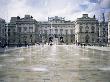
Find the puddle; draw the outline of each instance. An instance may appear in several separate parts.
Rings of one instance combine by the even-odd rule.
[[[35,72],[39,71],[37,72],[47,72],[48,70],[48,69],[44,67],[39,67],[32,66],[28,67],[15,67],[13,68],[21,71],[27,71],[31,72],[31,71]]]
[[[80,54],[75,54],[73,55],[78,56]]]
[[[24,58],[16,58],[15,61],[24,61]]]
[[[110,71],[110,67],[107,67],[103,68],[99,68],[100,70],[105,71]]]
[[[6,65],[0,64],[0,68],[1,68]]]
[[[1,55],[0,56],[3,57],[10,55],[8,54],[3,54]]]
[[[79,58],[82,60],[90,60],[90,58]]]
[[[45,68],[40,68],[34,67],[29,69],[32,71],[40,71],[44,72],[49,71]]]
[[[11,62],[9,63],[14,62],[24,61],[24,58],[15,58],[13,59],[5,59],[6,62]]]
[[[37,82],[35,81],[42,82],[50,82],[50,81],[42,80],[45,78],[51,78],[51,81],[52,82],[90,82],[88,81],[95,82],[109,82],[110,80],[109,78],[110,74],[109,75],[110,67],[108,66],[110,62],[109,61],[110,57],[109,52],[105,53],[102,53],[102,51],[96,50],[94,50],[94,55],[92,55],[93,51],[93,50],[90,49],[89,51],[85,49],[82,50],[82,48],[77,48],[76,46],[58,45],[57,46],[55,45],[49,46],[49,45],[42,47],[42,45],[34,47],[24,47],[14,51],[14,50],[0,55],[1,58],[0,63],[0,70],[3,70],[3,75],[6,74],[7,77],[4,76],[0,76],[0,78],[4,78],[8,81],[8,76],[10,79],[10,81],[9,82],[15,82],[19,80],[19,82]],[[9,77],[16,76],[17,76],[16,81],[14,81],[14,78],[11,78]],[[9,69],[3,69],[6,68],[2,66],[7,66],[5,67]],[[22,81],[20,81],[20,79],[25,79]],[[104,54],[102,57],[101,53]],[[59,75],[55,77],[54,77],[55,75]],[[88,77],[86,80],[84,79],[87,77]],[[6,56],[7,57],[2,57],[2,56]],[[86,53],[88,54],[83,54]],[[106,60],[104,59],[107,58]],[[27,54],[26,52],[27,50]],[[104,75],[103,73],[104,71]],[[30,53],[31,52],[33,53]],[[28,56],[30,57],[27,57]],[[59,78],[59,81],[58,80]]]

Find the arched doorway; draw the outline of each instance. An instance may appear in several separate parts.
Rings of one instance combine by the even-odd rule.
[[[49,37],[49,42],[53,42],[53,37]]]
[[[59,42],[64,43],[63,37],[61,35],[60,40],[61,41]]]
[[[89,37],[90,39],[89,35],[86,35],[85,38],[85,43],[89,43]]]
[[[55,38],[58,38],[58,36],[59,35],[55,34]]]

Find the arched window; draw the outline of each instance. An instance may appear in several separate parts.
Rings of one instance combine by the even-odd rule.
[[[89,29],[88,25],[87,27],[86,25],[85,29]]]
[[[95,42],[95,40],[93,36],[92,38],[92,42]]]
[[[89,33],[87,32],[89,32],[89,27],[87,25],[85,28],[85,32]]]
[[[89,37],[90,39],[89,35],[86,35],[85,38],[85,42],[88,43],[89,43]]]
[[[65,30],[66,36],[68,33],[68,29]]]
[[[82,32],[83,27],[81,26],[80,25],[79,32]]]
[[[93,32],[95,32],[95,27],[93,25],[91,28],[91,32],[95,33]]]
[[[24,27],[24,32],[28,31],[27,30],[27,27]]]

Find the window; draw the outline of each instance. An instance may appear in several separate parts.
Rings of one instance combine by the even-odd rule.
[[[2,33],[5,34],[6,33],[6,29],[2,29]]]
[[[82,32],[83,27],[81,26],[80,25],[79,32]]]
[[[68,30],[65,30],[66,34],[68,34]]]
[[[105,28],[103,28],[103,31],[105,31]]]
[[[107,34],[103,33],[103,37],[107,36],[105,35]]]
[[[88,30],[90,28],[87,26],[84,28]]]
[[[57,26],[54,27],[57,28]]]
[[[47,30],[44,30],[44,33],[47,34]]]
[[[93,36],[92,38],[92,42],[94,42],[95,41]]]
[[[5,32],[8,30],[4,29],[4,33]]]
[[[71,28],[70,33],[73,34],[73,30]]]
[[[103,42],[106,42],[105,38],[104,40],[103,38]]]
[[[10,36],[10,32],[8,32],[8,36]]]
[[[82,25],[82,23],[79,24]]]
[[[89,27],[87,25],[85,28],[85,32],[88,33],[89,31]]]
[[[26,42],[27,36],[22,37],[24,38],[24,42],[25,40]]]
[[[18,32],[21,32],[21,27],[18,27]]]
[[[58,29],[55,29],[55,34],[59,33],[58,32]]]
[[[27,27],[24,27],[24,31],[26,32],[27,31]]]
[[[60,29],[60,33],[62,34],[63,30],[64,29]]]
[[[10,30],[11,29],[8,29],[8,33]]]
[[[88,23],[85,24],[88,25]]]
[[[85,38],[85,42],[88,43],[89,41],[89,35],[86,35]]]
[[[95,27],[93,25],[91,28],[91,32],[95,33],[93,32],[95,32]]]
[[[30,38],[32,38],[32,35],[30,35]]]
[[[33,27],[29,27],[29,32],[33,32]]]
[[[50,35],[52,33],[52,29],[50,29]]]

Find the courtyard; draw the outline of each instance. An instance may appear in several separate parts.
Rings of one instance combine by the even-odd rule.
[[[93,47],[79,47],[75,45],[51,45],[53,46],[47,45],[34,45],[36,46],[18,47],[10,49],[5,49],[4,52],[0,53],[0,82],[110,82],[110,50],[108,49],[109,50],[105,49],[104,51],[103,47],[99,48]]]

